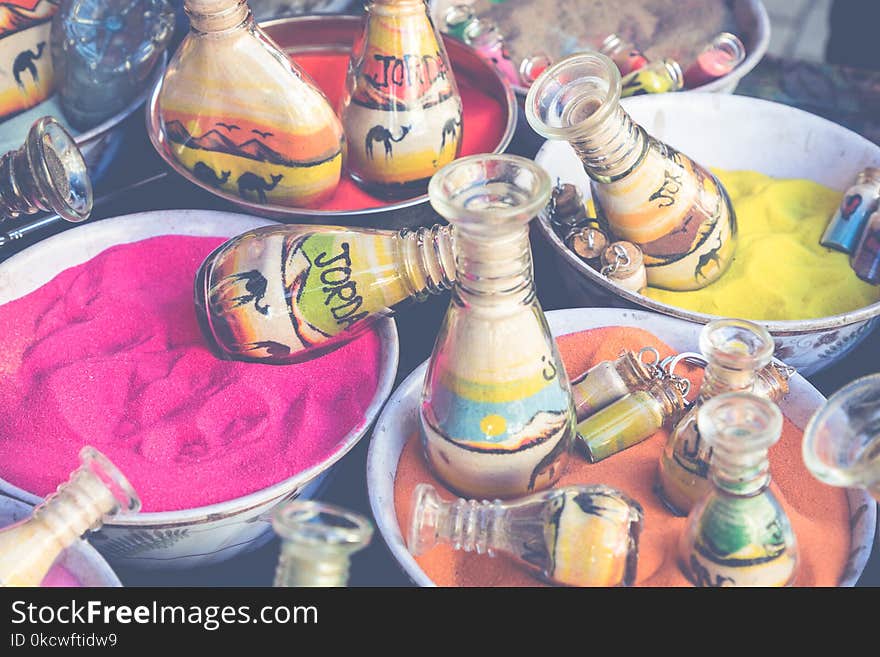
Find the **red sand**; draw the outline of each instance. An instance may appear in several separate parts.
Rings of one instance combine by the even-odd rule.
[[[843,490],[821,484],[808,473],[801,456],[802,432],[786,419],[781,440],[771,450],[771,471],[774,489],[790,518],[801,551],[796,586],[835,586],[843,572],[850,547],[848,504]],[[686,520],[674,516],[662,506],[653,492],[657,465],[666,437],[663,431],[650,439],[598,464],[589,464],[576,456],[558,485],[603,483],[620,489],[641,503],[645,512],[645,523],[640,542],[637,582],[638,586],[685,586],[690,585],[677,568],[677,542]],[[543,584],[503,556],[493,558],[455,551],[441,544],[417,559],[419,565],[434,582],[442,586],[539,586]],[[614,359],[624,348],[636,349],[649,345],[655,346],[664,357],[672,353],[672,349],[641,328],[598,329],[560,337],[558,343],[569,376],[573,376],[602,360]],[[412,491],[419,482],[432,482],[449,500],[453,498],[426,469],[417,434],[410,438],[402,453],[395,482],[395,509],[405,537],[408,532]],[[691,378],[696,387],[701,379],[702,370],[696,369]]]
[[[334,452],[345,434],[364,421],[364,413],[377,388],[381,346],[373,331],[314,361],[286,366],[220,361],[204,345],[194,314],[192,286],[197,266],[223,239],[167,235],[108,249],[85,264],[66,270],[35,292],[0,307],[0,478],[45,497],[77,467],[79,448],[88,443],[105,453],[130,480],[142,499],[144,511],[171,511],[229,500],[275,484],[319,462]]]

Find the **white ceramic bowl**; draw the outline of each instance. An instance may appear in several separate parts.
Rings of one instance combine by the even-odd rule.
[[[392,554],[412,581],[421,586],[434,586],[433,582],[420,567],[407,549],[397,518],[394,502],[394,483],[400,455],[408,439],[418,428],[419,401],[427,365],[427,361],[413,371],[392,395],[377,422],[368,453],[367,480],[371,508],[378,527]],[[550,311],[546,313],[553,336],[559,336],[594,328],[619,325],[636,326],[653,333],[677,351],[697,351],[700,325],[648,312],[621,309],[593,308]],[[846,490],[851,526],[851,546],[850,559],[839,582],[839,586],[854,586],[864,569],[871,552],[876,524],[877,509],[874,501],[864,490]],[[814,411],[825,398],[799,374],[790,380],[791,392],[780,406],[784,413],[796,426],[803,429]]]
[[[120,587],[121,583],[116,575],[107,563],[95,549],[84,540],[79,540],[71,547],[64,551],[55,564],[60,565],[84,587]],[[32,506],[12,498],[0,495],[0,529],[30,516],[32,511]]]
[[[652,135],[685,153],[704,165],[730,170],[747,169],[782,178],[807,178],[843,192],[865,166],[880,166],[880,147],[848,129],[822,118],[785,105],[743,96],[695,93],[686,95],[664,94],[624,99],[623,104],[632,117]],[[879,302],[850,312],[818,319],[761,322],[776,340],[776,356],[808,376],[838,361],[865,338],[878,322],[880,306]],[[542,216],[537,221],[538,230],[551,245],[572,305],[641,307],[701,324],[710,321],[715,316],[685,310],[621,289],[587,265],[568,249],[551,227],[548,217]],[[564,141],[547,141],[534,158],[556,180],[573,183],[589,198],[589,180],[572,148]]]
[[[362,421],[341,439],[335,451],[320,463],[281,482],[248,495],[212,505],[177,511],[141,513],[115,519],[90,536],[91,543],[114,565],[153,569],[187,568],[220,562],[247,550],[254,549],[272,539],[271,513],[275,506],[292,498],[313,496],[329,474],[331,466],[344,456],[368,431],[392,389],[398,365],[398,337],[393,319],[386,318],[375,325],[382,345],[382,366],[376,391]],[[0,305],[36,289],[64,270],[87,261],[110,246],[167,234],[231,237],[253,228],[276,222],[239,214],[197,210],[177,210],[140,213],[81,225],[47,239],[0,263]],[[0,492],[36,503],[40,498],[0,479]]]

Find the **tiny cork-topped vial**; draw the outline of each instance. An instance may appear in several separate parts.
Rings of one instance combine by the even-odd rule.
[[[456,278],[450,303],[429,361],[420,404],[421,438],[426,460],[437,477],[462,496],[487,498],[519,496],[549,487],[562,476],[569,460],[574,432],[574,412],[568,378],[535,291],[528,223],[548,202],[552,185],[546,172],[531,160],[511,155],[479,155],[459,159],[433,176],[428,193],[433,207],[453,225]]]
[[[880,167],[868,167],[859,173],[854,184],[846,190],[820,241],[823,246],[846,253],[851,253],[855,250],[870,215],[880,208]]]
[[[351,556],[369,545],[373,532],[373,527],[370,521],[361,515],[333,505],[310,500],[296,500],[279,505],[274,512],[272,522],[275,531],[282,541],[273,586],[278,587],[345,587],[349,581]]]
[[[648,284],[646,268],[644,262],[644,255],[639,247],[627,241],[617,241],[607,246],[602,253],[600,273],[623,288],[632,292],[641,293]]]
[[[352,179],[373,195],[384,197],[414,196],[423,193],[431,176],[460,153],[463,130],[463,106],[443,41],[433,23],[424,0],[372,0],[366,4],[365,25],[352,50],[346,78],[346,87],[339,109],[347,140],[346,168]]]
[[[684,87],[684,75],[679,64],[673,59],[662,59],[648,64],[643,67],[624,76],[621,81],[621,97],[627,97],[648,94],[678,91]]]
[[[874,285],[880,285],[880,210],[876,210],[868,219],[864,227],[858,244],[851,257],[851,265],[857,276],[864,281]]]
[[[643,510],[639,504],[618,490],[603,485],[562,487],[507,502],[466,500],[444,501],[432,485],[421,483],[414,491],[412,516],[407,543],[410,552],[417,557],[438,544],[450,544],[454,549],[490,555],[503,554],[549,583],[577,587],[631,586],[636,580],[639,538],[643,523]]]
[[[0,530],[0,586],[39,586],[59,555],[87,532],[97,530],[111,517],[119,513],[136,513],[140,508],[140,500],[128,481],[104,455],[91,447],[84,447],[80,453],[81,466],[71,474],[69,480],[59,486],[57,490],[34,509],[31,517]]]
[[[620,104],[622,88],[619,70],[609,58],[597,52],[586,51],[562,59],[543,72],[529,89],[525,104],[526,116],[532,128],[545,138],[567,141],[574,149],[590,179],[598,217],[616,239],[632,243],[643,253],[648,286],[680,291],[700,289],[717,280],[728,268],[735,252],[736,238],[736,217],[727,192],[713,173],[684,154],[648,135],[626,112]],[[639,75],[644,69],[630,75]]]
[[[208,344],[220,358],[281,364],[310,359],[352,338],[409,299],[420,300],[451,288],[455,275],[452,228],[443,225],[400,231],[305,225],[273,225],[247,231],[222,244],[203,261],[196,274],[194,288],[196,315]]]
[[[333,196],[341,176],[344,140],[341,123],[322,91],[257,25],[245,0],[185,0],[184,6],[192,26],[167,67],[158,98],[158,111],[161,121],[163,147],[200,182],[254,204],[312,208]]]
[[[700,334],[700,349],[708,364],[696,402],[678,423],[670,434],[660,459],[658,474],[657,493],[666,506],[679,515],[687,515],[695,503],[704,496],[709,487],[709,465],[712,454],[711,447],[702,439],[697,420],[700,407],[713,397],[726,392],[753,392],[758,372],[770,364],[774,348],[773,339],[764,327],[749,321],[736,319],[719,319],[706,324]]]
[[[710,488],[689,515],[680,541],[679,556],[681,568],[690,581],[697,586],[779,587],[792,585],[796,576],[798,561],[797,543],[788,517],[770,488],[769,448],[779,440],[783,423],[782,413],[773,402],[750,393],[732,392],[717,396],[700,407],[698,419],[700,434],[713,450]]]
[[[10,151],[0,156],[0,222],[43,211],[53,211],[66,221],[76,223],[86,220],[92,211],[93,201],[92,185],[84,159],[72,136],[56,119],[47,116],[38,120],[31,126],[24,144],[16,150]]]
[[[635,44],[624,39],[619,35],[614,33],[609,35],[603,40],[598,49],[599,52],[609,57],[618,68],[621,76],[624,76],[643,68],[650,62],[644,54]]]
[[[582,420],[631,392],[647,387],[656,377],[656,370],[642,359],[643,353],[652,353],[656,361],[660,360],[658,352],[652,348],[648,348],[637,354],[628,350],[624,351],[614,360],[600,362],[572,380],[571,385],[577,420]]]

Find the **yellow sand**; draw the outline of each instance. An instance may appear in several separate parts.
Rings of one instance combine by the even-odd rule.
[[[647,288],[646,296],[680,308],[716,315],[758,320],[792,320],[824,317],[861,308],[880,299],[880,286],[872,286],[859,280],[850,267],[848,255],[822,247],[819,240],[842,197],[841,193],[809,180],[795,179],[775,179],[756,172],[715,170],[733,200],[738,222],[739,234],[736,255],[729,269],[718,281],[698,291],[678,292]]]

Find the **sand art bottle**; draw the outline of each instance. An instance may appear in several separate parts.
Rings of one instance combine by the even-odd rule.
[[[441,499],[432,485],[418,484],[414,492],[413,514],[408,535],[408,550],[417,557],[437,544],[450,544],[455,549],[493,556],[497,553],[508,556],[549,583],[580,587],[631,586],[636,580],[639,538],[643,523],[643,511],[639,504],[616,489],[602,485],[562,487],[507,502],[458,499],[449,503]]]
[[[463,126],[463,107],[443,42],[433,24],[424,0],[374,0],[368,3],[365,30],[353,47],[346,80],[346,92],[341,101],[340,114],[347,139],[346,168],[353,179],[371,193],[389,197],[423,193],[429,178],[440,168],[457,157],[460,151]]]
[[[697,586],[779,587],[791,585],[795,578],[798,560],[796,540],[786,513],[769,488],[771,479],[769,470],[768,449],[780,439],[783,423],[782,413],[773,402],[749,393],[726,393],[712,399],[701,407],[698,420],[700,433],[714,451],[710,468],[712,485],[710,489],[689,514],[679,549],[680,566],[690,581]]]
[[[477,19],[469,24],[465,29],[465,42],[472,46],[482,58],[492,64],[509,84],[518,85],[521,80],[520,72],[514,64],[506,46],[504,38],[498,27],[494,22],[483,19]]]
[[[278,363],[290,363],[312,358],[350,339],[408,299],[420,300],[451,288],[455,272],[452,229],[439,226],[399,231],[304,225],[271,225],[248,231],[222,244],[204,260],[196,274],[194,293],[197,317],[210,347],[220,358]]]
[[[53,211],[65,220],[74,223],[83,221],[89,217],[93,206],[93,190],[86,163],[73,138],[61,124],[51,117],[43,117],[32,125],[24,143],[21,147],[0,156],[0,225],[6,219],[13,219],[43,211]]]
[[[657,371],[654,365],[659,364],[659,353],[653,347],[646,347],[637,354],[626,349],[614,360],[602,361],[570,381],[577,419],[580,421],[630,393],[648,386],[657,376]],[[653,356],[654,362],[647,362],[642,358],[649,353]]]
[[[257,26],[245,0],[184,0],[192,27],[167,68],[158,101],[164,139],[172,154],[201,182],[254,203],[304,207],[318,205],[333,195],[341,175],[343,140],[343,128],[328,101],[309,76],[286,56]]]
[[[351,555],[369,545],[373,532],[373,526],[365,517],[330,504],[307,500],[296,500],[278,506],[273,514],[273,527],[282,541],[273,587],[345,587],[349,578]]]
[[[647,94],[671,92],[681,90],[684,85],[684,76],[680,66],[674,59],[663,59],[651,63],[622,77],[621,82],[621,97],[628,97]]]
[[[59,555],[87,532],[97,530],[110,517],[118,513],[137,512],[140,508],[139,498],[127,480],[106,457],[92,447],[85,447],[80,451],[81,466],[71,474],[69,479],[35,508],[30,518],[0,529],[0,586],[39,586]]]
[[[597,209],[616,238],[634,243],[643,251],[649,286],[672,290],[701,289],[719,278],[731,262],[735,250],[736,222],[733,208],[724,187],[711,172],[686,156],[650,136],[630,118],[619,103],[621,91],[620,74],[612,61],[600,53],[586,52],[568,57],[552,66],[531,86],[526,101],[527,118],[533,129],[547,138],[566,140],[573,146],[590,178]]]
[[[746,49],[742,42],[736,35],[723,31],[702,48],[693,64],[684,72],[684,80],[687,88],[694,88],[726,75],[743,62],[746,56]]]
[[[870,215],[880,208],[880,167],[867,167],[857,175],[855,183],[846,190],[820,241],[821,245],[846,253],[852,253],[856,247],[860,237]]]
[[[611,34],[603,40],[598,49],[599,52],[609,57],[618,68],[619,72],[623,76],[640,69],[644,67],[648,64],[648,60],[642,51],[634,44],[625,40],[620,36],[616,34]]]
[[[710,486],[708,479],[711,447],[702,440],[697,421],[699,410],[710,398],[726,392],[752,392],[756,381],[756,373],[770,363],[774,348],[773,339],[765,328],[751,322],[735,319],[713,320],[703,328],[700,334],[700,349],[707,361],[704,378],[695,404],[676,426],[667,441],[659,462],[657,492],[662,501],[674,512],[685,516],[697,501],[704,497]]]
[[[431,181],[428,195],[436,211],[454,224],[456,280],[451,302],[430,358],[420,409],[422,441],[427,461],[441,480],[458,493],[471,497],[511,497],[546,488],[560,477],[568,461],[573,436],[574,412],[568,380],[534,288],[528,223],[550,199],[550,177],[532,161],[509,155],[480,155],[460,159],[441,170]]]
[[[858,277],[868,283],[875,285],[880,284],[880,209],[871,214],[862,230],[862,234],[850,260],[853,269]]]

